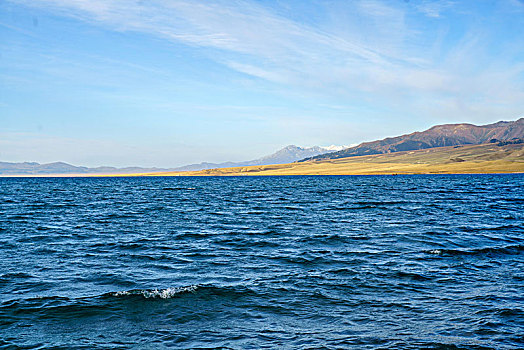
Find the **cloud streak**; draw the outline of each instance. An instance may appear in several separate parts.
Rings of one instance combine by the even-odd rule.
[[[413,95],[440,101],[443,109],[455,105],[449,101],[461,100],[461,104],[476,106],[472,111],[481,107],[483,98],[503,104],[518,104],[517,110],[523,105],[517,101],[522,97],[523,85],[520,78],[524,70],[522,65],[502,59],[491,61],[489,65],[476,64],[478,57],[485,55],[485,43],[473,34],[478,28],[463,32],[463,39],[445,47],[437,45],[438,34],[423,34],[423,25],[409,20],[415,13],[422,13],[432,20],[440,20],[449,9],[457,5],[453,2],[424,1],[414,6],[373,1],[340,2],[339,6],[349,29],[343,30],[325,25],[313,26],[298,22],[277,13],[274,9],[249,1],[209,1],[205,2],[185,1],[71,0],[11,0],[29,6],[37,6],[57,14],[75,18],[121,32],[139,32],[205,50],[210,57],[229,68],[252,77],[287,86],[304,88],[353,98],[362,94],[375,94],[394,101],[403,97],[408,104]],[[488,80],[494,85],[504,88],[496,91],[486,84]],[[464,109],[455,109],[456,113],[464,113]]]

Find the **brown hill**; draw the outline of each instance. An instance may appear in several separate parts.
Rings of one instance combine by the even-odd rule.
[[[492,124],[478,126],[471,124],[448,124],[435,126],[423,132],[416,132],[396,137],[386,138],[382,140],[368,142],[336,152],[330,153],[308,158],[300,161],[335,159],[358,156],[390,153],[404,151],[409,151],[439,147],[481,144],[491,142],[507,141],[517,139],[524,139],[524,117],[517,120],[508,122],[502,121]]]
[[[512,144],[486,143],[488,144],[475,145],[440,147],[421,150],[343,158],[331,160],[315,161],[297,163],[243,167],[225,168],[188,172],[175,172],[140,174],[135,175],[158,176],[237,176],[252,175],[256,176],[293,175],[343,175],[386,174],[460,174],[483,173],[524,173],[524,144]]]

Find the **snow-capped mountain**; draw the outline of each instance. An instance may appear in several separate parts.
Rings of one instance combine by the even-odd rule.
[[[207,169],[231,167],[261,165],[282,164],[294,162],[302,159],[340,150],[345,149],[345,146],[336,146],[334,145],[326,147],[312,146],[314,147],[301,147],[294,145],[289,145],[270,155],[253,160],[241,162],[209,163],[192,164],[174,169],[176,171],[194,171]]]
[[[335,145],[329,145],[331,146],[321,147],[321,148],[325,150],[327,152],[333,152],[340,151],[347,148],[351,147],[352,146],[339,145],[341,146]]]

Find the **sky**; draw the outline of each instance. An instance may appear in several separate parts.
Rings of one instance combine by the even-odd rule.
[[[347,145],[424,130],[436,124],[465,122],[479,125],[524,117],[524,2],[520,0],[431,1],[427,0],[366,1],[334,0],[201,0],[0,0],[0,161],[66,162],[86,166],[142,166],[173,167],[191,163],[249,160],[264,156],[290,144],[305,146]]]

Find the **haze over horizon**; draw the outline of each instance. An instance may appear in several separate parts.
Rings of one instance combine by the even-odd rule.
[[[192,163],[234,161],[258,158],[290,144],[309,146],[347,145],[423,130],[437,124],[466,122],[481,125],[524,116],[524,2],[519,0],[483,1],[209,1],[202,3],[191,1],[57,0],[4,0],[0,7],[0,161],[16,162],[33,161],[43,163],[57,161],[86,166],[118,166],[173,167]]]

